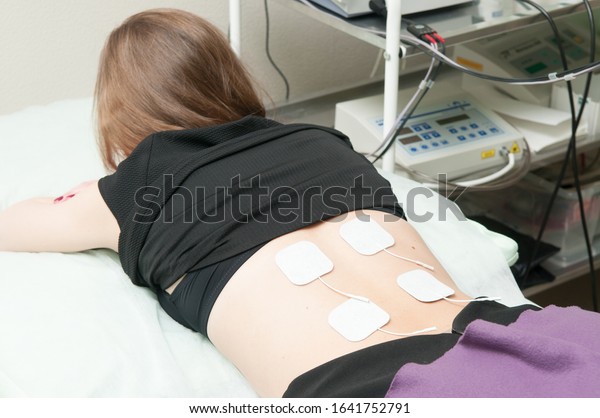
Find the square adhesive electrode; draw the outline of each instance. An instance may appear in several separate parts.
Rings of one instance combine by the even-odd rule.
[[[304,285],[309,283],[328,273],[333,270],[333,263],[316,245],[308,241],[301,241],[283,249],[276,254],[276,264],[291,282],[297,285]]]
[[[354,299],[350,299],[335,308],[330,314],[328,320],[330,326],[348,340],[354,342],[363,340],[383,326],[388,323],[390,319],[389,314],[372,302],[367,302]]]
[[[397,277],[397,283],[402,289],[421,302],[433,302],[450,296],[454,294],[454,290],[441,282],[428,272],[421,270],[413,270],[402,274]]]
[[[392,235],[390,234],[375,221],[369,218],[366,221],[359,218],[353,220],[342,225],[339,232],[341,237],[358,252],[363,255],[373,255],[393,245],[395,241]]]

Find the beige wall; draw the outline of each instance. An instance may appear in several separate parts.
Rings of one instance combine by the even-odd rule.
[[[188,10],[206,17],[226,32],[228,24],[228,0],[1,0],[0,25],[0,114],[9,113],[30,105],[44,104],[62,99],[92,96],[99,52],[108,33],[126,17],[140,10],[156,7],[173,7]],[[300,15],[269,0],[271,23],[271,54],[290,80],[292,100],[333,88],[367,81],[376,57],[380,53],[377,49]],[[265,15],[262,0],[242,0],[242,57],[253,73],[276,103],[284,99],[284,84],[267,60],[265,52]]]

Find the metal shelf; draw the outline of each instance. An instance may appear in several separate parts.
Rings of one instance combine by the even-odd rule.
[[[500,18],[489,21],[477,21],[475,14],[475,6],[467,4],[445,8],[437,11],[409,15],[410,19],[430,25],[440,32],[451,46],[452,45],[524,27],[536,23],[545,22],[544,18],[535,10],[528,13]],[[349,19],[343,19],[325,9],[315,5],[316,9],[309,7],[297,0],[274,0],[279,4],[305,15],[313,19],[363,41],[385,50],[385,37],[374,33],[369,30],[385,32],[385,19],[374,15],[361,16]],[[583,3],[571,4],[562,4],[558,1],[556,5],[545,6],[551,16],[557,18],[586,10]],[[460,24],[456,26],[451,23],[459,19],[463,23],[465,19],[470,19],[470,25]],[[591,7],[600,7],[600,0],[590,0]],[[403,28],[402,33],[408,33]]]
[[[402,31],[401,16],[401,3],[394,1],[388,3],[388,11],[386,20],[374,15],[344,19],[318,6],[310,7],[298,0],[276,0],[279,5],[290,8],[315,20],[384,50],[385,67],[383,129],[385,135],[392,127],[397,115],[397,100],[398,78],[400,74],[399,55],[400,47],[399,40]],[[543,18],[535,8],[523,15],[515,15],[476,23],[475,6],[470,4],[449,7],[425,13],[410,15],[411,20],[427,24],[435,28],[447,41],[448,46],[517,29],[541,22]],[[574,4],[559,4],[546,6],[546,10],[554,17],[568,16],[585,9],[585,5],[582,3]],[[383,170],[394,172],[395,165],[393,147],[383,158]],[[600,7],[600,0],[589,0],[592,7]],[[419,51],[410,47],[408,54],[412,55]],[[387,38],[384,34],[391,34]]]

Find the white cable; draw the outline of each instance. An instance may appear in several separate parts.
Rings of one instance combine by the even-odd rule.
[[[364,302],[369,303],[370,301],[368,298],[356,295],[342,291],[338,289],[337,289],[326,282],[319,276],[318,279],[327,287],[337,293],[352,299],[355,299]]]
[[[385,330],[382,328],[378,328],[379,331],[389,334],[399,336],[410,336],[414,335],[433,331],[437,330],[437,327],[433,326],[434,327],[431,327],[416,331],[408,333],[401,333],[393,332]]]
[[[515,164],[515,157],[513,153],[508,153],[508,163],[501,169],[496,172],[484,177],[477,179],[461,182],[456,182],[455,184],[462,187],[467,187],[480,185],[497,179],[503,176],[514,168]]]
[[[476,299],[469,299],[465,300],[457,299],[452,299],[445,297],[443,297],[443,299],[450,302],[461,303],[479,302],[486,301],[494,301],[501,300],[501,297],[488,297]]]
[[[411,262],[427,269],[434,271],[434,267],[423,262],[406,257],[401,256],[397,254],[391,252],[384,248],[384,251],[389,254],[393,256],[406,261]]]
[[[523,152],[523,158],[520,165],[515,171],[516,173],[511,176],[507,176],[509,181],[505,180],[491,184],[484,184],[480,186],[475,186],[477,190],[485,190],[492,191],[506,188],[514,184],[529,172],[531,156],[529,144],[526,140],[523,140],[524,149]],[[412,175],[424,186],[437,190],[452,190],[450,194],[451,196],[454,190],[461,187],[460,185],[449,181],[444,184],[436,183],[431,183],[439,180],[423,173],[410,168],[411,167],[399,166]],[[447,189],[450,185],[454,189]]]
[[[460,182],[454,182],[453,185],[461,187],[469,187],[481,185],[490,182],[499,178],[503,176],[509,172],[514,168],[515,164],[515,157],[513,153],[508,153],[508,163],[501,169],[487,176],[481,178]],[[439,184],[433,183],[422,183],[427,187],[434,189],[439,188]]]
[[[319,276],[318,279],[327,287],[337,293],[352,299],[355,299],[367,303],[371,303],[369,299],[365,297],[354,295],[350,293],[344,292],[330,285],[326,282]],[[408,333],[398,333],[385,330],[381,328],[378,328],[379,331],[389,334],[397,336],[410,336],[423,333],[437,330],[436,326]]]

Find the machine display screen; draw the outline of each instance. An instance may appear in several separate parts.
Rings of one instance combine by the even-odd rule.
[[[443,125],[454,122],[465,120],[471,118],[466,114],[462,114],[460,115],[438,120],[437,121],[438,124]]]
[[[421,141],[421,138],[418,136],[412,136],[410,137],[401,139],[400,142],[401,143],[404,145],[406,145]]]
[[[546,64],[542,62],[538,62],[538,63],[532,65],[525,68],[526,71],[530,74],[534,74],[547,68],[548,68]]]

